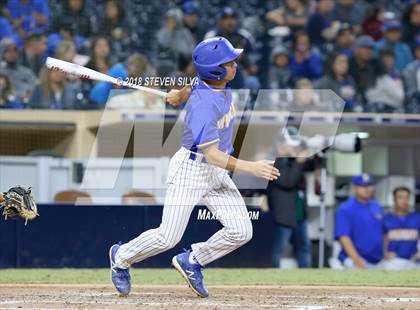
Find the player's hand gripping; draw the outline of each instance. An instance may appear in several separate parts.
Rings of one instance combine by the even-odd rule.
[[[188,100],[192,90],[192,87],[189,85],[185,85],[182,89],[178,90],[177,89],[173,89],[168,92],[166,96],[166,101],[173,106],[177,106]]]
[[[252,172],[255,176],[263,178],[270,181],[276,180],[280,175],[280,173],[278,169],[274,167],[274,161],[268,160],[261,160],[252,163]]]

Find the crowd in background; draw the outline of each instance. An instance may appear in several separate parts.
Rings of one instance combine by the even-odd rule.
[[[235,47],[244,48],[245,52],[238,61],[238,73],[231,86],[235,89],[249,89],[255,93],[261,88],[282,89],[292,88],[315,89],[331,89],[345,101],[345,111],[368,112],[395,112],[420,113],[420,2],[405,0],[299,0],[235,1],[213,0],[206,1],[178,0],[169,1],[113,0],[100,1],[86,0],[10,0],[0,2],[0,108],[89,109],[103,108],[108,98],[112,85],[71,78],[59,72],[50,72],[44,65],[47,56],[81,64],[98,71],[122,78],[156,76],[194,77],[195,73],[191,62],[191,53],[196,43],[205,38],[221,35],[230,40]]]

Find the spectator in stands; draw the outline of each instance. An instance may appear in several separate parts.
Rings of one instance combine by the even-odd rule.
[[[364,2],[359,0],[337,0],[334,10],[334,20],[337,20],[343,23],[347,23],[351,25],[356,33],[360,33],[360,26],[362,22],[363,17],[366,10],[366,6]]]
[[[111,68],[110,55],[110,49],[108,41],[105,37],[97,37],[92,40],[92,45],[91,49],[92,51],[90,59],[86,66],[87,67],[99,72],[105,73]]]
[[[152,77],[156,75],[155,70],[146,56],[141,54],[137,53],[133,54],[127,59],[126,64],[127,71],[128,77],[141,77],[143,78],[148,77]]]
[[[390,49],[385,49],[380,52],[381,67],[383,70],[377,78],[374,85],[366,90],[366,97],[368,105],[368,111],[388,113],[397,112],[404,113],[404,88],[402,79],[400,73],[395,68],[395,59],[394,52]]]
[[[77,53],[76,49],[76,45],[71,41],[67,40],[64,40],[59,44],[54,52],[54,57],[64,61],[70,62],[74,62]]]
[[[403,79],[405,88],[407,108],[407,111],[413,113],[420,113],[420,36],[418,36],[415,41],[415,47],[414,52],[415,56],[415,60],[409,64],[403,72]]]
[[[49,70],[44,66],[41,70],[39,77],[40,84],[34,90],[30,103],[32,108],[37,109],[75,109],[80,108],[78,104],[78,94],[80,91],[75,83],[70,83],[67,81],[65,73],[58,70]]]
[[[204,26],[200,21],[200,8],[196,1],[188,1],[183,3],[182,7],[183,17],[183,24],[191,33],[195,42],[201,42],[205,34],[205,30]]]
[[[24,108],[24,107],[21,100],[17,97],[13,90],[9,79],[7,75],[1,74],[0,75],[0,109],[19,109]]]
[[[112,53],[119,62],[125,59],[132,53],[132,49],[133,43],[131,37],[130,29],[127,21],[125,15],[124,7],[123,6],[123,2],[116,0],[107,0],[105,6],[105,15],[101,23],[99,34],[105,36],[110,44]]]
[[[325,69],[326,73],[320,80],[317,85],[317,88],[322,89],[329,89],[339,96],[344,100],[345,104],[344,111],[353,111],[358,103],[357,97],[357,93],[355,87],[355,83],[353,79],[349,74],[349,60],[347,56],[343,53],[338,51],[330,55],[326,63]]]
[[[348,24],[341,24],[339,30],[335,39],[335,47],[339,52],[343,53],[350,59],[352,58],[354,53],[355,37],[352,27]]]
[[[353,196],[339,206],[336,212],[335,223],[335,238],[340,242],[342,249],[339,255],[340,260],[346,268],[373,268],[382,260],[383,256],[382,219],[383,212],[377,201],[373,197],[374,192],[373,179],[369,174],[363,174],[353,177],[352,182],[352,188]]]
[[[92,34],[92,27],[90,17],[85,7],[85,0],[67,0],[63,7],[61,11],[56,13],[52,23],[51,30],[54,32],[60,32],[60,26],[63,22],[67,24],[71,24],[75,35],[81,36],[85,38],[89,38]]]
[[[76,35],[75,32],[74,24],[72,24],[68,21],[64,20],[64,21],[60,23],[58,27],[59,31],[49,35],[47,40],[48,52],[50,56],[54,55],[57,48],[63,41],[70,41],[74,43],[76,50],[81,50],[88,41],[83,37]]]
[[[342,102],[333,98],[329,93],[318,89],[314,89],[314,84],[310,80],[305,78],[300,78],[302,79],[297,80],[293,91],[289,93],[287,100],[289,101],[289,106],[285,108],[289,111],[304,112],[316,111],[321,112],[341,112],[343,108]]]
[[[267,195],[269,208],[273,215],[276,225],[274,241],[272,253],[272,266],[279,268],[281,258],[286,247],[291,239],[293,247],[294,253],[299,268],[307,268],[311,266],[310,242],[307,230],[307,224],[305,188],[305,178],[304,174],[308,167],[307,155],[302,146],[302,142],[296,127],[290,126],[279,132],[269,158],[275,158],[275,162],[274,166],[282,171],[280,177],[275,181],[269,182],[267,189]]]
[[[229,7],[224,7],[219,14],[217,24],[217,28],[209,31],[205,34],[205,39],[217,36],[222,36],[226,38],[231,42],[234,47],[239,48],[243,48],[246,55],[247,54],[253,52],[255,49],[255,43],[254,39],[250,33],[246,30],[239,27],[238,14],[233,8]]]
[[[47,37],[43,34],[31,34],[25,39],[25,43],[22,52],[22,65],[23,65],[31,69],[35,74],[39,74],[41,69],[44,64],[47,57]]]
[[[308,0],[284,0],[284,6],[278,8],[270,11],[266,15],[266,19],[271,22],[278,26],[287,26],[290,30],[291,34],[293,34],[304,29],[307,23],[310,11],[309,10]]]
[[[0,41],[0,54],[1,58],[0,69],[0,73],[6,75],[10,80],[12,89],[14,89],[17,97],[21,99],[25,104],[30,97],[36,82],[36,77],[32,71],[28,68],[21,65],[18,61],[18,50],[15,42],[9,38],[5,38]]]
[[[107,101],[110,93],[113,87],[111,83],[102,82],[98,82],[90,91],[89,95],[89,99],[92,104],[97,105],[102,107]],[[118,63],[111,67],[111,69],[106,73],[109,75],[116,78],[126,79],[128,76],[126,66],[122,63]]]
[[[316,93],[314,89],[313,84],[309,79],[305,78],[300,78],[302,79],[297,80],[295,84],[295,88],[293,92],[291,106],[289,106],[289,110],[292,111],[302,112],[307,111],[316,111],[319,109],[318,105],[319,103],[316,95],[314,94]]]
[[[374,5],[367,9],[364,19],[362,23],[362,33],[370,36],[376,41],[380,40],[384,34],[382,33],[384,18],[384,9],[378,5]]]
[[[156,95],[147,93],[145,92],[126,89],[121,89],[110,97],[106,106],[107,109],[141,109],[162,111],[165,107],[162,103],[162,98]],[[144,55],[139,54],[135,54],[130,56],[127,62],[127,72],[130,77],[141,77],[143,78],[152,75],[153,69],[148,60]],[[155,84],[148,87],[159,88]]]
[[[340,23],[336,21],[334,23],[333,14],[334,4],[333,0],[319,0],[317,2],[316,11],[312,14],[310,16],[306,26],[306,30],[309,36],[311,42],[315,45],[320,46],[328,40],[329,41],[335,37],[339,29]]]
[[[293,42],[291,55],[290,53],[289,58],[290,62],[289,65],[293,80],[295,81],[302,77],[314,80],[322,76],[323,70],[322,66],[323,66],[321,57],[318,52],[312,49],[308,34],[302,31],[296,33]]]
[[[155,76],[154,68],[151,66],[149,60],[144,55],[138,54],[133,54],[127,59],[126,63],[117,63],[109,70],[107,74],[114,77],[123,79],[123,80],[130,77],[137,78],[141,77],[142,78]],[[107,102],[109,95],[113,87],[112,83],[102,82],[98,82],[92,89],[89,95],[89,98],[94,104],[102,106]],[[119,91],[120,94],[123,91]]]
[[[172,74],[171,73],[172,76],[189,78],[187,79],[189,80],[196,77],[196,72],[192,62],[192,58],[191,54],[186,56],[181,56],[179,59],[178,66],[178,70]],[[184,86],[182,85],[176,85],[179,86]]]
[[[23,40],[29,33],[42,33],[47,31],[49,26],[50,13],[49,11],[48,0],[8,0],[8,9],[13,27],[14,27]]]
[[[251,34],[246,30],[240,27],[239,26],[238,14],[232,7],[224,7],[219,14],[217,24],[217,28],[206,33],[205,38],[208,38],[216,36],[222,36],[228,39],[234,47],[244,49],[244,53],[242,53],[238,59],[238,66],[235,80],[232,81],[231,86],[236,89],[243,88],[250,89],[254,95],[260,87],[260,83],[258,77],[256,76],[258,69],[255,63],[255,41]]]
[[[269,74],[270,88],[275,89],[283,89],[290,88],[291,84],[291,73],[289,67],[289,60],[288,51],[283,45],[277,45],[273,50],[271,54],[271,64]]]
[[[73,75],[66,75],[66,83],[72,84],[72,88],[77,89],[78,108],[90,108],[87,106],[89,102],[87,99],[94,83],[88,79],[80,79]],[[72,41],[64,40],[57,47],[53,56],[58,59],[73,63],[77,63],[77,53],[75,44]]]
[[[410,212],[410,199],[411,191],[406,187],[398,187],[393,190],[394,208],[393,212],[386,214],[383,219],[384,245],[385,252],[384,257],[383,267],[390,270],[413,269],[420,269],[420,253],[417,247],[420,237],[420,213],[416,212]]]
[[[414,45],[416,37],[420,36],[420,2],[416,1],[418,2],[414,2],[407,7],[403,15],[402,20],[402,41],[414,48]]]
[[[401,72],[412,60],[412,54],[409,46],[400,40],[401,36],[401,25],[399,21],[395,19],[391,20],[386,20],[384,23],[384,38],[377,42],[375,48],[376,53],[379,54],[380,51],[386,48],[393,49],[395,56],[395,68]]]
[[[195,44],[194,38],[191,33],[187,28],[183,26],[182,17],[182,11],[178,9],[170,9],[166,15],[166,24],[157,32],[158,52],[158,56],[161,61],[171,67],[172,71],[176,70],[180,55],[186,56],[191,54]]]
[[[380,63],[377,59],[373,57],[373,53],[374,41],[370,36],[363,35],[357,38],[355,51],[354,56],[350,61],[350,74],[353,78],[356,84],[356,89],[361,96],[364,104],[366,100],[365,93],[368,88],[374,86],[376,79],[381,71],[381,67]]]

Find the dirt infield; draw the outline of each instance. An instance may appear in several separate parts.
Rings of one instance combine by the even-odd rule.
[[[0,285],[0,309],[93,309],[226,309],[339,309],[343,308],[360,309],[420,309],[420,288],[389,288],[367,287],[301,286],[209,286],[211,296],[205,299],[197,297],[185,286],[178,285],[164,286],[160,285],[152,286],[134,286],[132,292],[129,297],[118,297],[111,286],[99,285],[34,285]]]

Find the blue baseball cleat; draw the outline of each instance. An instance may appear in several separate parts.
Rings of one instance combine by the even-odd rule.
[[[129,273],[129,269],[125,269],[119,268],[115,266],[115,256],[119,248],[121,243],[112,245],[109,251],[110,264],[111,272],[111,280],[113,284],[121,296],[126,296],[130,293],[131,287],[131,277]]]
[[[199,263],[193,264],[189,263],[189,257],[191,250],[186,250],[182,253],[177,255],[172,258],[172,264],[174,268],[178,270],[187,282],[189,286],[198,296],[203,297],[208,297],[209,295],[208,291],[203,282],[203,276],[201,272],[202,267]]]

